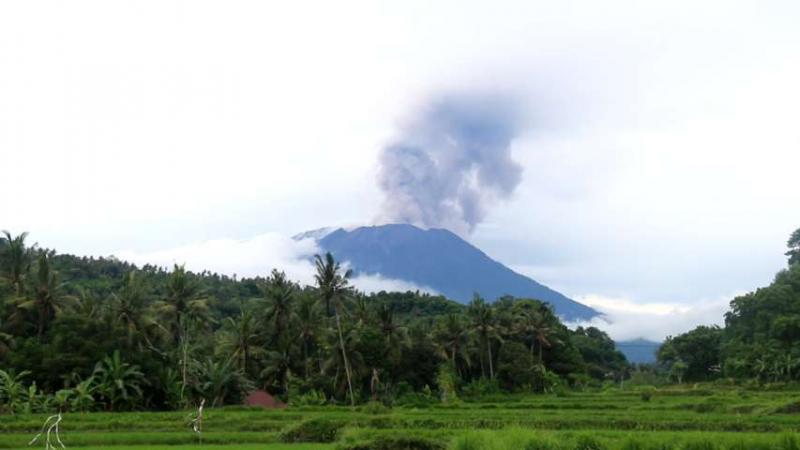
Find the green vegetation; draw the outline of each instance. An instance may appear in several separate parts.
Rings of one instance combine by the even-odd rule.
[[[489,304],[477,295],[468,306],[415,292],[363,295],[350,287],[347,274],[331,255],[318,256],[316,286],[298,286],[277,269],[265,278],[239,280],[208,273],[193,274],[176,265],[171,271],[149,266],[138,268],[111,258],[78,258],[26,245],[26,235],[4,235],[0,251],[0,448],[24,448],[51,412],[62,411],[61,436],[69,447],[132,449],[198,448],[201,436],[189,428],[193,406],[206,399],[202,438],[203,448],[382,450],[550,449],[557,450],[690,450],[799,449],[800,375],[800,263],[796,257],[799,231],[790,239],[789,265],[769,286],[733,300],[724,327],[702,326],[667,340],[658,353],[658,365],[631,367],[604,332],[594,328],[568,329],[542,301],[506,297]],[[263,410],[238,406],[243,395],[261,387],[289,403],[286,409]]]
[[[735,298],[730,304],[731,308],[725,316],[725,328],[701,326],[681,335],[668,338],[658,352],[658,361],[665,369],[669,370],[675,381],[699,381],[723,378],[745,381],[756,386],[796,382],[800,376],[800,309],[800,228],[792,234],[788,244],[789,267],[777,274],[772,284],[749,294]]]
[[[605,333],[593,328],[570,331],[545,303],[529,299],[502,298],[490,304],[476,294],[469,306],[417,292],[362,294],[351,288],[350,276],[330,254],[316,256],[315,286],[300,286],[275,269],[266,278],[238,279],[211,273],[192,273],[177,265],[169,271],[155,266],[138,267],[112,258],[80,258],[29,245],[28,236],[5,233],[0,249],[0,413],[166,410],[187,409],[205,399],[209,407],[240,404],[244,395],[261,388],[293,405],[384,403],[428,401],[431,397],[455,402],[462,391],[470,395],[521,392],[548,392],[569,386],[584,387],[622,378],[629,366]]]
[[[655,388],[648,386],[609,387],[567,394],[503,394],[475,397],[462,394],[457,403],[443,403],[435,398],[409,406],[375,408],[368,404],[352,408],[348,405],[300,406],[277,410],[268,410],[234,407],[208,409],[204,421],[203,446],[227,445],[231,448],[272,448],[389,449],[408,448],[489,449],[546,448],[572,450],[588,448],[681,450],[698,448],[731,449],[782,449],[786,441],[797,442],[793,436],[800,430],[797,405],[800,391],[770,391],[707,383],[692,386]],[[65,413],[61,437],[68,447],[114,448],[137,445],[144,449],[168,445],[189,445],[198,443],[198,436],[190,431],[188,412],[121,412]],[[45,419],[43,414],[0,415],[0,448],[23,448]],[[651,392],[651,401],[642,401],[641,392]]]

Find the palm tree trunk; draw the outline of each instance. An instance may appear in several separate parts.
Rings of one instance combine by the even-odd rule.
[[[489,367],[490,379],[494,379],[492,356],[491,340],[487,340],[488,357]]]
[[[308,353],[308,342],[305,338],[303,341],[304,369],[304,378],[307,382],[309,375],[310,369]]]
[[[351,406],[354,406],[354,396],[352,386],[351,375],[349,366],[349,362],[347,356],[345,347],[343,337],[340,320],[340,316],[338,312],[338,308],[336,308],[335,313],[336,320],[341,350],[344,362],[345,369],[347,380],[349,393],[351,402]]]
[[[543,343],[541,342],[539,342],[538,353],[538,358],[540,366],[542,363],[543,365]]]
[[[45,323],[45,313],[44,309],[40,307],[39,309],[38,320],[37,335],[40,341],[43,335]]]

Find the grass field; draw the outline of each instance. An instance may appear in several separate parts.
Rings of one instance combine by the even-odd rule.
[[[374,449],[386,450],[419,448],[465,450],[493,449],[616,450],[692,450],[769,449],[800,450],[796,433],[800,432],[800,391],[762,392],[702,387],[675,389],[654,391],[651,398],[635,390],[531,396],[501,396],[446,405],[439,404],[386,408],[367,406],[354,408],[333,406],[292,408],[270,411],[237,408],[208,409],[205,416],[202,448],[290,450],[333,449]],[[65,413],[60,435],[68,448],[161,449],[199,448],[198,438],[188,427],[189,412],[142,413]],[[28,448],[27,443],[40,427],[45,415],[0,416],[0,448]]]

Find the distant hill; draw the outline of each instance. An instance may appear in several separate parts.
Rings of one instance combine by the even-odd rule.
[[[424,230],[408,224],[391,224],[378,226],[361,227],[350,230],[338,229],[322,229],[300,234],[297,238],[310,237],[316,239],[321,248],[335,255],[337,259],[350,262],[356,274],[379,274],[385,277],[407,281],[422,287],[428,287],[449,298],[464,303],[468,302],[475,292],[488,299],[493,300],[505,295],[538,299],[550,303],[558,314],[566,320],[587,319],[600,315],[597,311],[512,270],[496,261],[452,232],[442,229]]]
[[[617,349],[623,353],[628,361],[632,363],[638,363],[647,364],[656,362],[656,353],[661,345],[661,343],[639,338],[634,340],[616,342]]]

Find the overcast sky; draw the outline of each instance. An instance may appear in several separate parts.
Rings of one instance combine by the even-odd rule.
[[[719,319],[731,297],[768,283],[786,261],[782,254],[789,234],[800,225],[800,127],[797,122],[800,97],[800,2],[495,1],[305,2],[104,1],[2,2],[0,15],[0,228],[31,232],[32,240],[68,253],[175,259],[173,249],[196,266],[220,260],[215,252],[228,251],[228,272],[259,272],[298,253],[282,238],[321,226],[370,224],[379,218],[382,199],[377,183],[379,154],[420,106],[441,93],[498,91],[514,97],[527,112],[512,145],[512,158],[522,166],[521,182],[508,198],[498,200],[467,238],[496,259],[568,295],[624,317],[673,315],[670,328],[660,318],[658,336]],[[239,239],[275,250],[269,260],[230,258]],[[649,332],[636,330],[613,330],[618,338]]]

